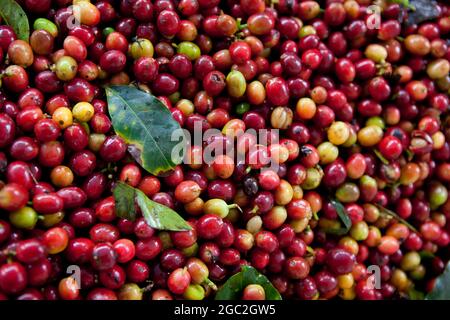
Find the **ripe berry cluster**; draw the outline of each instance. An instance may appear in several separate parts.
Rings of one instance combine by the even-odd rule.
[[[450,168],[449,57],[450,7],[446,1],[439,1],[437,18],[417,24],[404,24],[408,12],[399,4],[376,0],[381,10],[380,28],[368,28],[370,0],[287,1],[241,0],[19,0],[33,26],[29,41],[19,40],[12,27],[0,23],[0,299],[90,299],[213,299],[216,289],[246,264],[265,274],[284,298],[301,299],[388,299],[405,297],[411,288],[430,292],[435,277],[442,273],[449,254],[450,232]],[[239,162],[229,155],[218,155],[212,164],[193,163],[177,165],[170,173],[159,177],[145,172],[127,152],[126,142],[113,131],[102,85],[134,85],[160,98],[181,127],[193,132],[196,122],[204,130],[279,129],[279,141],[249,149],[256,142],[252,136],[218,134],[204,142],[204,146],[220,143],[237,145],[245,160]],[[192,231],[158,231],[149,226],[141,215],[134,221],[117,217],[111,190],[118,179],[144,192],[150,199],[177,211],[192,227]],[[243,290],[242,299],[265,299],[263,287],[252,283]],[[374,287],[367,267],[379,267],[381,288]],[[65,272],[73,264],[81,269],[81,286]],[[201,156],[200,146],[191,145],[187,153],[193,158]],[[343,212],[353,224],[347,231],[341,221]],[[266,158],[277,164],[277,170],[264,168]],[[78,14],[78,24],[73,25],[74,9]]]

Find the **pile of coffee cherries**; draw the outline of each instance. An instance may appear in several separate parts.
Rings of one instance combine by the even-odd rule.
[[[244,265],[251,265],[267,277],[284,299],[407,299],[411,290],[430,292],[436,277],[442,273],[449,256],[450,230],[450,168],[449,57],[450,7],[446,1],[438,1],[436,19],[408,25],[408,9],[389,1],[351,0],[99,0],[19,0],[31,23],[29,41],[20,40],[12,28],[0,21],[0,299],[37,300],[213,299],[218,289]],[[219,133],[188,149],[187,157],[201,156],[201,148],[218,143],[236,145],[244,160],[238,162],[233,154],[217,155],[212,164],[187,161],[160,177],[149,174],[128,154],[126,142],[113,131],[103,86],[131,84],[156,96],[165,104],[181,127],[193,132],[199,123],[201,130],[218,129]],[[142,191],[152,200],[175,210],[192,226],[192,230],[176,232],[152,229],[140,214],[135,221],[117,217],[111,190],[119,179]],[[249,134],[230,136],[219,132],[277,129],[268,144],[250,148],[258,142]],[[254,284],[243,289],[242,299],[269,299],[261,286]],[[264,159],[270,159],[277,169],[267,168]],[[374,5],[380,9],[379,14],[367,8]]]

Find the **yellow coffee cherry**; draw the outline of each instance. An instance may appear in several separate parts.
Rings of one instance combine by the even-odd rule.
[[[415,251],[410,251],[403,256],[400,266],[401,266],[402,270],[407,271],[411,271],[413,270],[420,265],[421,259],[420,254]]]
[[[58,107],[54,112],[52,116],[53,121],[54,121],[58,124],[61,129],[64,129],[68,127],[73,124],[73,117],[72,113],[70,109],[66,107]]]
[[[293,188],[293,199],[295,200],[302,199],[303,197],[303,192],[302,188],[298,185],[294,185]]]
[[[377,44],[371,44],[369,45],[368,45],[365,51],[365,56],[369,59],[377,63],[379,63],[384,62],[387,57],[388,54],[386,49],[384,46]]]
[[[295,233],[300,233],[305,230],[309,223],[310,219],[311,218],[304,218],[300,219],[297,219],[291,220],[290,224],[292,228],[293,228]]]
[[[87,122],[91,119],[95,112],[94,108],[91,103],[85,102],[79,102],[73,107],[72,112],[74,118],[80,122]]]
[[[440,149],[444,146],[445,142],[445,135],[440,131],[438,131],[432,135],[433,145],[433,149],[436,150]]]
[[[353,224],[350,230],[350,233],[351,237],[357,241],[362,241],[366,239],[368,237],[369,233],[369,228],[366,222],[364,221],[360,221]]]
[[[339,288],[344,289],[349,289],[353,287],[354,283],[354,279],[352,273],[350,273],[346,274],[340,275],[337,277]]]
[[[351,288],[345,289],[344,288],[340,294],[340,297],[344,300],[354,300],[356,298],[356,294],[354,289],[353,287]]]
[[[345,122],[339,121],[335,121],[329,128],[327,133],[328,139],[328,140],[335,145],[340,145],[346,142],[350,135],[350,131],[348,126]]]
[[[367,147],[373,146],[380,142],[383,136],[383,130],[379,127],[374,125],[370,125],[370,126],[365,127],[358,131],[357,138],[358,136],[358,141],[362,146]]]
[[[403,270],[399,269],[395,269],[392,274],[391,279],[391,284],[395,287],[400,291],[405,291],[408,287],[410,283],[409,284],[409,280],[406,274]]]

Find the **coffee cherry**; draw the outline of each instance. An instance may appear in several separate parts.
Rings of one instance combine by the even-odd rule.
[[[68,245],[69,237],[67,233],[64,229],[57,227],[50,229],[44,233],[42,240],[44,245],[45,246],[48,253],[52,254],[56,254],[63,251],[67,246]]]
[[[260,285],[256,284],[253,284],[246,286],[243,291],[242,298],[244,300],[265,300],[265,292],[264,288]]]
[[[16,294],[20,292],[26,288],[27,282],[27,278],[26,269],[20,264],[16,262],[12,262],[4,264],[0,267],[0,287],[2,291],[8,294]]]
[[[35,210],[30,207],[25,206],[20,209],[11,212],[9,216],[9,221],[10,219],[11,224],[18,228],[29,229],[33,229],[37,222],[38,218],[38,216]]]
[[[27,189],[22,185],[15,183],[9,183],[3,187],[0,191],[0,208],[7,211],[16,211],[22,208],[27,204],[29,197]]]
[[[74,300],[78,298],[79,294],[79,289],[78,285],[76,281],[73,277],[69,277],[62,279],[59,283],[58,288],[58,292],[62,299],[67,300]]]
[[[196,227],[197,231],[199,237],[207,239],[211,239],[214,238],[219,235],[222,230],[223,222],[221,218],[213,214],[207,214],[203,216],[197,221]]]
[[[170,291],[175,294],[182,294],[185,292],[188,287],[191,280],[191,277],[189,273],[186,269],[178,268],[171,273],[167,281],[167,284]]]

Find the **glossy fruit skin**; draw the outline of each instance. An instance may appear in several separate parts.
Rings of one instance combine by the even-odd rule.
[[[280,105],[282,106],[287,104],[288,102],[289,97],[288,88],[284,80],[276,77],[269,80],[266,84],[266,89],[267,97],[272,104],[276,105]]]
[[[210,239],[214,238],[219,235],[222,230],[223,223],[222,219],[215,215],[211,214],[207,214],[203,216],[197,221],[196,227],[198,236],[205,239]]]
[[[245,300],[265,300],[265,292],[263,287],[259,285],[255,284],[251,285],[249,285],[245,287],[242,295],[243,295],[242,299]]]
[[[94,246],[92,253],[91,262],[94,268],[98,270],[107,270],[113,267],[116,262],[116,258],[117,256],[113,249],[112,245],[105,243],[101,243]]]
[[[2,84],[10,91],[17,93],[24,91],[27,87],[29,83],[29,79],[27,74],[24,68],[20,66],[14,65],[9,65],[5,70],[5,74],[6,76],[2,78]]]
[[[0,277],[1,281],[0,287],[3,292],[10,294],[16,294],[20,292],[26,288],[27,282],[26,269],[20,264],[16,262],[13,262],[2,265],[0,268]]]
[[[79,294],[79,290],[78,285],[75,279],[71,277],[68,277],[63,279],[59,282],[58,289],[59,294],[63,300],[73,300],[77,299]]]
[[[175,294],[182,294],[187,288],[191,280],[191,277],[189,273],[186,269],[182,269],[181,268],[174,270],[170,275],[168,279],[168,286],[169,290]]]
[[[0,265],[24,264],[26,285],[20,280],[9,281],[19,290],[0,287],[0,299],[36,300],[47,299],[190,299],[214,298],[214,286],[207,277],[221,285],[245,265],[251,265],[269,278],[284,299],[387,299],[405,295],[411,284],[429,287],[446,266],[442,254],[449,242],[450,203],[447,189],[450,178],[450,155],[448,122],[449,52],[445,37],[450,30],[447,5],[438,0],[438,18],[412,25],[404,26],[404,8],[391,2],[382,7],[380,28],[370,28],[369,1],[280,1],[270,4],[260,0],[209,1],[205,0],[126,0],[116,1],[22,0],[17,2],[33,16],[40,17],[35,21],[29,42],[19,40],[12,27],[0,25],[0,209],[6,213],[0,224]],[[218,129],[214,136],[189,146],[187,155],[201,155],[204,147],[236,145],[238,157],[216,153],[211,164],[183,163],[160,175],[149,174],[128,151],[133,149],[113,129],[103,86],[131,84],[161,100],[181,128],[195,135],[197,121],[203,133],[212,128]],[[178,212],[192,229],[180,231],[152,229],[139,209],[135,220],[118,217],[113,192],[118,180],[144,192],[150,199]],[[327,194],[342,203],[353,227],[343,236],[328,231],[343,226],[336,207],[327,198]],[[380,265],[383,289],[375,290],[367,285],[368,265]],[[82,291],[63,273],[67,262],[82,266]],[[242,299],[264,299],[264,292],[252,284],[240,293]],[[378,205],[395,212],[419,231],[413,232],[395,219],[388,220]],[[271,130],[267,145],[248,133],[239,136],[238,130]],[[428,263],[417,258],[418,252],[429,252],[437,256]],[[76,10],[82,11],[80,24],[70,26]],[[149,280],[155,285],[147,293]]]
[[[0,114],[0,147],[2,148],[10,144],[13,140],[15,136],[15,132],[16,128],[14,121],[6,114]]]
[[[105,160],[109,162],[114,162],[119,160],[123,158],[125,154],[126,150],[126,145],[122,138],[118,136],[111,136],[113,137],[108,137],[104,142],[100,150],[100,156]]]
[[[63,200],[55,193],[51,193],[47,194],[39,194],[34,196],[32,202],[33,200],[33,207],[38,213],[45,214],[50,214],[55,213],[62,210],[64,205]]]
[[[151,237],[151,238],[144,240],[139,240],[136,244],[136,257],[142,260],[147,261],[153,259],[161,252],[162,248],[162,244],[161,240],[157,237]]]
[[[18,260],[24,263],[29,264],[36,262],[40,260],[46,256],[45,248],[40,242],[34,239],[27,239],[29,240],[24,240],[18,243],[16,250],[16,256]]]
[[[355,262],[355,256],[350,253],[344,250],[340,249],[334,249],[333,251],[329,251],[327,257],[327,264],[332,272],[338,275],[349,273],[353,270],[353,265]]]
[[[0,190],[0,207],[4,210],[10,211],[14,211],[18,210],[22,208],[27,204],[29,197],[27,189],[22,184],[14,183],[9,183]]]

